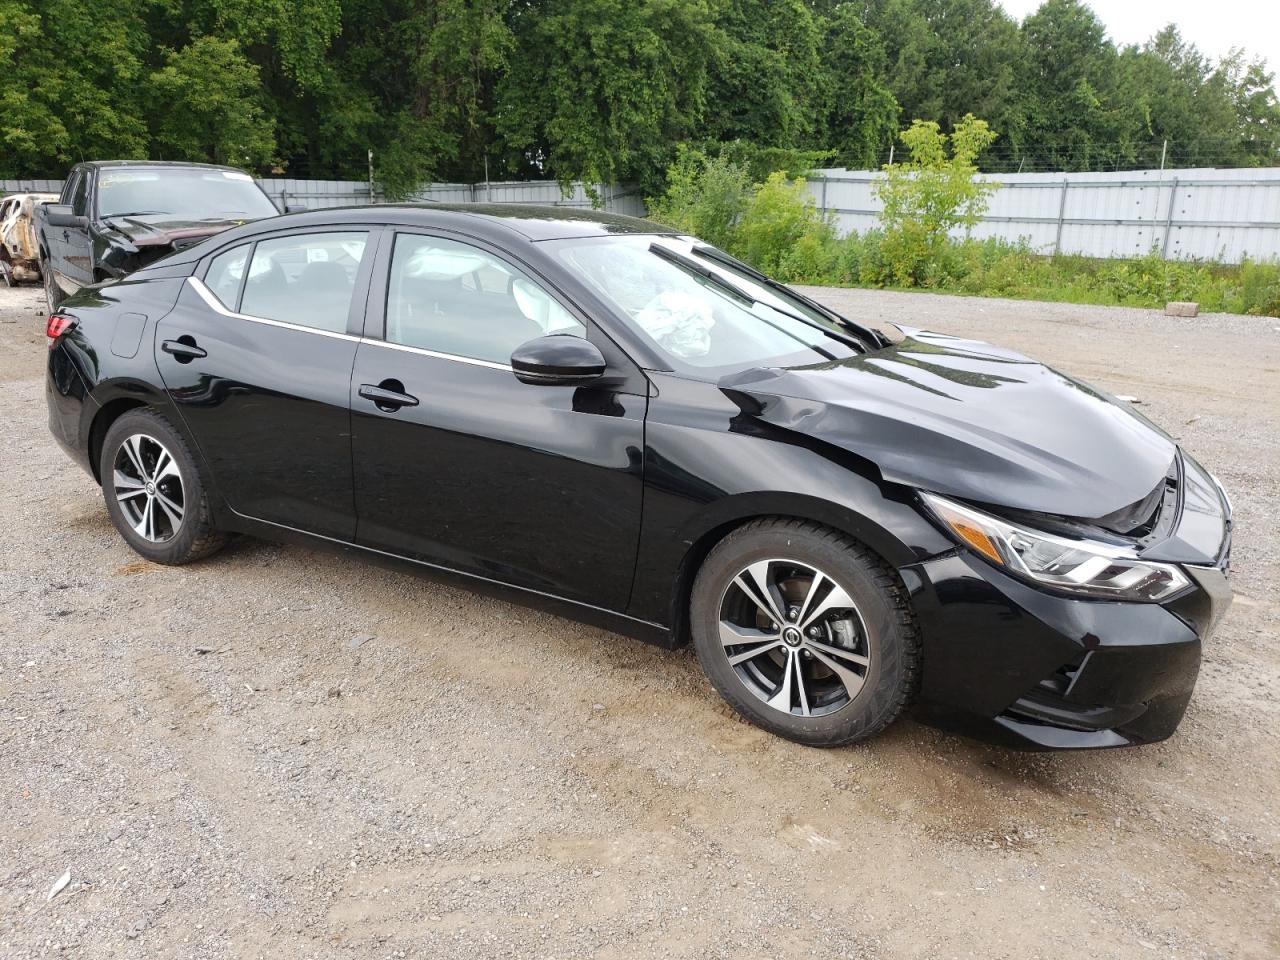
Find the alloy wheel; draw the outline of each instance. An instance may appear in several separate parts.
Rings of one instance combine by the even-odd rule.
[[[176,461],[168,449],[154,437],[139,433],[127,437],[119,446],[113,464],[113,489],[116,500],[126,521],[139,536],[152,543],[163,543],[172,539],[180,528],[186,508],[185,494],[181,472]]]
[[[872,657],[871,641],[862,617],[848,592],[827,574],[809,564],[783,558],[754,561],[739,572],[725,589],[720,604],[719,635],[723,651],[740,682],[757,698],[774,709],[793,716],[813,717],[836,713],[855,698],[865,684]]]

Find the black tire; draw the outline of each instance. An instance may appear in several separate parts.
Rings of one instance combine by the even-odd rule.
[[[48,260],[43,258],[40,263],[41,274],[49,313],[54,313],[64,300],[53,276],[53,272]]]
[[[123,414],[110,426],[103,440],[100,465],[104,500],[112,522],[128,544],[145,559],[165,565],[181,565],[207,557],[224,546],[228,537],[214,527],[208,500],[207,486],[187,443],[166,418],[150,409],[136,409]],[[140,519],[138,503],[150,503],[155,518],[148,526],[145,511]],[[174,488],[174,476],[157,450],[170,456],[176,467],[178,486]],[[163,464],[167,476],[148,482],[160,472],[154,468]],[[177,523],[173,521],[173,506],[179,507]],[[155,531],[155,540],[144,534]],[[131,469],[141,461],[141,470]]]
[[[696,576],[691,597],[690,623],[696,654],[712,685],[740,716],[781,737],[812,746],[834,747],[869,738],[887,727],[909,705],[918,687],[920,653],[918,634],[905,589],[896,574],[877,556],[852,539],[809,521],[765,519],[748,523],[732,532],[709,553]],[[853,603],[811,622],[825,646],[815,643],[802,631],[792,650],[781,644],[747,663],[761,664],[760,656],[788,662],[794,653],[797,678],[802,668],[809,672],[811,692],[830,697],[822,715],[808,715],[812,704],[802,704],[798,694],[786,694],[787,710],[769,705],[760,690],[770,665],[764,662],[765,674],[739,672],[756,668],[730,664],[730,655],[754,649],[751,643],[729,646],[722,642],[722,617],[736,599],[741,607],[746,593],[737,594],[736,576],[746,576],[749,565],[767,562],[770,573],[780,567],[794,577],[800,565],[806,565],[842,590]],[[863,669],[861,685],[851,697],[848,684],[824,665],[835,643],[866,655]],[[771,626],[758,601],[745,607],[780,638],[787,632],[785,620]],[[785,583],[806,590],[803,579]],[[780,692],[782,666],[774,689]],[[852,668],[851,662],[839,658],[836,662]],[[806,688],[803,677],[793,686]],[[784,617],[791,611],[784,603]]]

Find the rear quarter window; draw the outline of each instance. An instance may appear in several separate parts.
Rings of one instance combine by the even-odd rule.
[[[249,245],[245,244],[214,257],[205,276],[204,284],[227,309],[235,311],[248,252]]]

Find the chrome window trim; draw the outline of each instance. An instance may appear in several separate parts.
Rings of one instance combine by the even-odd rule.
[[[186,280],[211,309],[224,316],[287,329],[356,342],[360,342],[363,338],[340,332],[330,331],[298,324],[238,313],[227,309],[217,297],[204,284],[201,280],[190,275]]]
[[[198,278],[189,275],[187,282],[211,309],[223,316],[286,329],[413,353],[438,359],[447,360],[509,372],[514,372],[509,364],[449,354],[418,347],[393,343],[387,341],[324,330],[293,323],[239,313],[227,309],[211,290]]]
[[[440,352],[418,347],[370,338],[360,338],[363,343],[440,359],[448,360],[478,366],[512,372],[513,368],[508,364]]]

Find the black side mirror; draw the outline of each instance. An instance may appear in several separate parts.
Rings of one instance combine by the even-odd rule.
[[[85,227],[88,222],[87,217],[74,215],[70,204],[50,203],[44,204],[46,221],[50,226],[63,227]]]
[[[284,208],[284,213],[289,214],[300,213],[307,212],[309,208],[303,204],[286,204]]]
[[[606,368],[606,361],[599,349],[589,341],[577,336],[557,334],[537,338],[524,343],[512,353],[511,365],[516,378],[524,383],[534,385],[581,385],[602,377]]]

